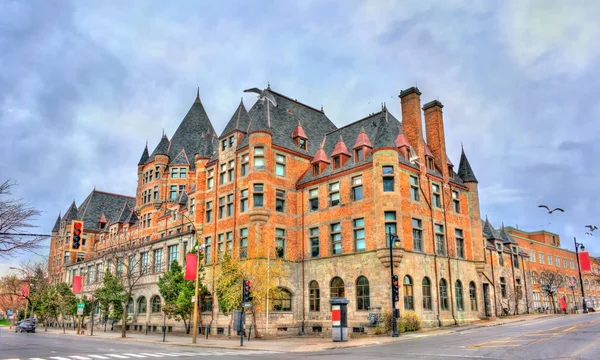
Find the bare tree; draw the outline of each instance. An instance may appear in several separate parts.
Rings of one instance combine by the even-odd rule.
[[[563,281],[563,277],[556,271],[543,271],[540,276],[540,283],[543,291],[550,299],[552,304],[553,312],[556,313],[556,307],[554,299],[554,294],[556,296],[557,288],[561,286]]]
[[[21,199],[4,198],[12,194],[10,189],[17,184],[7,179],[0,187],[0,258],[6,258],[20,251],[31,251],[41,247],[41,241],[47,237],[38,235],[32,236],[27,234],[26,230],[35,227],[31,222],[33,218],[40,215],[40,211],[32,207]]]

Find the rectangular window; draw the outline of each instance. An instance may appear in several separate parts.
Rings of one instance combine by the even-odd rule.
[[[242,189],[240,193],[240,212],[246,212],[248,209],[248,189]]]
[[[559,261],[561,261],[560,257],[556,256],[556,260],[555,258],[556,262],[555,264],[558,268],[559,267],[561,266],[561,262]]]
[[[170,270],[172,266],[172,262],[174,261],[178,261],[179,253],[179,249],[178,245],[171,245],[173,246],[168,246],[168,260],[169,258],[168,269]]]
[[[275,210],[278,212],[285,212],[285,206],[286,192],[283,190],[278,190],[277,188],[276,193],[276,199]]]
[[[177,168],[172,168],[171,171],[171,178],[178,178],[179,176],[178,171],[180,170]]]
[[[312,228],[309,230],[311,249],[311,257],[319,257],[320,253],[319,242],[319,229],[317,226],[316,228]]]
[[[212,201],[210,201],[206,203],[206,221],[207,223],[212,221]]]
[[[335,206],[340,204],[340,203],[339,182],[337,182],[329,184],[329,192],[330,206]]]
[[[205,257],[205,264],[210,264],[211,262],[212,242],[212,238],[210,237],[206,237],[205,240],[205,249],[204,253]]]
[[[163,249],[155,249],[153,252],[153,272],[156,273],[162,272],[163,254]]]
[[[497,252],[498,256],[498,262],[500,266],[504,266],[504,257],[503,252],[504,251],[500,250]]]
[[[276,229],[275,234],[276,238],[275,239],[275,246],[276,256],[279,258],[284,258],[285,253],[285,249],[286,233],[284,229]]]
[[[395,235],[397,234],[396,213],[395,211],[387,211],[385,212],[384,213],[385,227],[386,239],[386,244],[389,248],[390,244],[390,239],[391,235]]]
[[[263,184],[254,184],[253,189],[253,206],[256,207],[262,207],[264,206],[263,202],[264,196],[264,188]]]
[[[212,169],[208,171],[207,178],[207,189],[212,189],[214,186],[214,172]]]
[[[342,245],[341,224],[339,223],[335,223],[330,225],[330,233],[332,248],[332,254],[341,254],[342,252]]]
[[[318,188],[314,188],[316,189],[310,189],[309,192],[309,205],[310,211],[317,211],[319,207],[318,190]]]
[[[217,245],[217,249],[219,260],[222,260],[224,252],[224,234],[218,234]]]
[[[244,229],[240,229],[240,235],[239,233],[240,241],[240,259],[244,259],[247,258],[248,252],[247,254],[248,240],[248,230],[249,229],[245,228]]]
[[[227,232],[226,235],[226,250],[230,255],[232,254],[233,244],[233,232]]]
[[[432,184],[432,195],[433,199],[432,201],[434,206],[438,208],[442,208],[441,197],[440,185],[436,184]]]
[[[410,188],[411,200],[416,201],[420,201],[419,188],[419,180],[417,176],[410,175]]]
[[[299,138],[299,147],[304,150],[307,150],[307,140],[302,138]]]
[[[413,218],[412,221],[413,249],[416,251],[423,252],[423,237],[422,220]]]
[[[544,264],[544,254],[542,253],[538,253],[538,259],[539,264]]]
[[[227,144],[227,139],[223,139],[225,140],[222,140],[222,148],[221,146],[222,151],[226,150]]]
[[[574,260],[570,260],[570,269],[575,269],[574,264]]]
[[[364,149],[362,147],[355,150],[355,162],[363,161],[364,159]]]
[[[158,186],[154,186],[153,191],[153,198],[154,200],[158,200],[159,196],[159,188]]]
[[[563,266],[566,270],[568,267],[567,259],[565,258],[562,259]]]
[[[383,166],[382,168],[383,180],[383,191],[386,192],[393,192],[394,190],[394,170],[393,166]]]
[[[439,224],[435,224],[434,229],[435,229],[436,249],[436,253],[439,255],[446,255],[445,235],[444,234],[444,226]]]
[[[240,174],[241,176],[245,176],[248,175],[249,171],[249,155],[247,154],[245,154],[241,156],[241,163]]]
[[[232,161],[229,161],[229,167],[227,171],[228,175],[228,181],[231,182],[234,180],[234,176],[235,164],[234,160],[230,160]]]
[[[229,217],[233,216],[234,197],[234,195],[233,194],[229,194],[228,196],[227,194],[227,216]]]
[[[193,215],[195,212],[195,198],[190,198],[190,200],[189,213]]]
[[[355,251],[363,251],[366,249],[365,244],[365,231],[364,226],[365,228],[364,218],[359,218],[361,219],[357,219],[353,220],[354,230],[353,228],[354,235],[355,247]]]
[[[460,195],[458,191],[453,190],[452,192],[453,208],[455,213],[460,213]]]
[[[313,164],[312,167],[312,175],[314,176],[319,175],[320,171],[319,164]]]
[[[160,178],[160,167],[156,166],[155,169],[155,178],[158,179]]]
[[[363,191],[362,180],[362,176],[356,176],[352,178],[352,197],[353,201],[362,200],[364,196]]]
[[[536,262],[536,258],[535,253],[534,251],[530,251],[529,256],[529,260],[530,262],[534,263]]]
[[[276,175],[279,176],[285,176],[286,161],[286,157],[282,155],[276,154]]]
[[[229,147],[233,147],[234,143],[235,143],[233,134],[232,136],[229,137]]]
[[[186,178],[187,176],[187,169],[185,168],[180,168],[180,178]]]
[[[143,274],[147,274],[149,270],[149,252],[143,252],[142,254],[141,252],[140,271]]]
[[[169,198],[172,199],[176,199],[177,197],[177,192],[178,188],[177,185],[171,185],[170,188],[170,194]]]
[[[504,277],[500,277],[501,294],[502,298],[506,298],[507,296],[506,281]]]
[[[457,257],[463,259],[465,258],[464,247],[464,240],[463,231],[460,229],[455,229],[456,247]]]
[[[513,254],[512,256],[513,260],[513,264],[514,268],[519,269],[519,256],[517,254]]]
[[[254,147],[254,169],[257,170],[263,170],[265,169],[264,158],[264,148],[260,147],[256,147],[255,149]]]
[[[218,218],[220,219],[224,218],[225,214],[225,197],[220,197],[219,200],[218,214]]]
[[[339,169],[341,166],[341,156],[339,155],[334,157],[333,158],[333,169]]]
[[[220,168],[219,179],[219,183],[220,185],[225,183],[226,181],[226,164],[221,164]]]
[[[551,266],[553,265],[553,260],[552,255],[547,255],[547,264]]]

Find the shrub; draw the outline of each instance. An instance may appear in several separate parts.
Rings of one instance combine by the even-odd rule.
[[[417,314],[413,312],[407,312],[403,314],[402,315],[400,321],[403,324],[401,328],[404,328],[403,332],[406,331],[417,331],[421,329],[422,325],[420,320]]]

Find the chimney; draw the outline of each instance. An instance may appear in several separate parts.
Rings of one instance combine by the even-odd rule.
[[[448,180],[449,172],[446,153],[444,127],[442,111],[443,105],[437,100],[433,100],[433,101],[426,103],[423,107],[425,120],[426,136],[427,143],[434,157],[435,164],[445,180]]]
[[[414,149],[418,156],[422,165],[425,165],[423,138],[421,112],[420,97],[421,93],[417,87],[412,87],[401,91],[399,96],[401,100],[402,122],[404,133],[410,146]]]

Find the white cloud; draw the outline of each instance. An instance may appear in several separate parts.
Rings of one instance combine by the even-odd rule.
[[[505,187],[503,184],[497,183],[492,185],[481,187],[479,191],[480,197],[481,202],[488,206],[496,204],[514,204],[524,200],[528,197],[521,189],[509,188]]]

